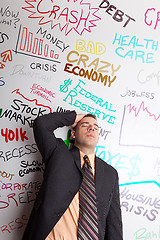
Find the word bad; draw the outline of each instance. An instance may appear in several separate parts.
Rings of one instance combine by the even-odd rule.
[[[114,73],[120,69],[120,65],[115,69],[113,65],[113,64],[110,63],[105,61],[101,61],[99,60],[101,59],[97,58],[93,61],[89,63],[87,62],[89,59],[90,58],[86,55],[84,54],[78,55],[80,54],[76,51],[72,51],[68,53],[67,58],[68,63],[66,63],[64,70],[65,71],[69,73],[71,73],[75,75],[90,79],[95,82],[100,82],[104,84],[105,87],[108,83],[108,87],[110,87],[113,82],[115,81],[116,77],[115,75],[113,78]],[[107,75],[102,76],[102,72],[108,72],[108,68],[111,67],[111,76]],[[90,70],[85,70],[86,67],[90,68],[91,67],[93,68]],[[75,66],[72,64],[69,63],[75,63],[79,66]],[[79,65],[82,64],[84,68],[80,68]]]
[[[140,41],[136,36],[131,37],[128,35],[123,36],[121,35],[117,36],[119,35],[116,33],[112,44],[114,45],[116,43],[122,47],[120,47],[116,48],[115,53],[119,56],[123,58],[129,57],[131,59],[135,59],[135,60],[139,59],[143,62],[141,63],[151,63],[155,62],[153,58],[154,54],[153,52],[146,52],[146,50],[151,49],[151,51],[155,51],[156,52],[158,48],[158,41],[155,41],[151,39],[144,39]],[[133,50],[127,50],[124,48],[128,48],[129,47],[133,48]],[[138,48],[142,48],[143,50],[136,50],[137,46]]]
[[[1,130],[1,136],[5,138],[5,142],[7,143],[8,141],[12,141],[14,140],[19,141],[19,139],[23,140],[21,141],[28,140],[28,137],[26,135],[26,131],[23,132],[21,127],[19,130],[18,128],[14,129],[16,130],[14,131],[10,129],[6,128],[5,131],[2,129]]]
[[[103,0],[99,6],[99,8],[103,8],[107,10],[105,12],[114,17],[111,17],[117,22],[122,22],[124,23],[123,27],[126,27],[129,22],[131,21],[129,20],[135,21],[135,19],[129,16],[122,11],[116,8],[118,7],[115,6],[110,4],[109,1],[105,0]],[[112,13],[114,10],[114,14]],[[127,19],[127,20],[125,19],[126,17]],[[125,20],[125,24],[124,22]]]
[[[106,46],[104,44],[97,42],[96,45],[91,41],[88,42],[88,44],[84,41],[86,40],[78,39],[76,42],[76,50],[80,52],[85,52],[93,54],[100,55],[106,52]]]
[[[154,24],[154,30],[158,29],[157,28],[158,23],[160,20],[160,11],[156,11],[155,8],[150,8],[148,9],[147,9],[145,13],[145,17],[144,19],[145,23],[149,26],[153,26]]]

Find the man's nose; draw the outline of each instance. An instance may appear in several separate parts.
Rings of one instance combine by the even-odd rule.
[[[92,131],[90,130],[94,131],[94,126],[93,125],[89,125],[88,130],[88,131]]]

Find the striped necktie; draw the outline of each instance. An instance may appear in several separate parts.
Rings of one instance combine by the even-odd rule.
[[[84,164],[82,170],[83,178],[81,186],[79,192],[79,213],[78,232],[78,240],[98,240],[98,229],[97,210],[96,197],[95,184],[91,166],[88,160],[89,160],[87,155],[85,155],[84,158],[85,163]]]

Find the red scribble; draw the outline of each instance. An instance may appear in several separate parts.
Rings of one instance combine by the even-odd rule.
[[[131,106],[131,104],[130,104],[126,106],[129,107],[129,112],[130,114],[133,110],[135,112],[135,116],[136,118],[142,109],[143,112],[147,112],[150,117],[154,117],[155,122],[156,121],[160,118],[160,113],[157,118],[155,115],[156,114],[153,114],[149,111],[147,107],[145,107],[145,105],[143,101],[142,100],[141,106],[140,104],[139,108],[134,107],[136,106]]]
[[[1,57],[3,62],[6,62],[7,60],[12,61],[12,54],[11,50],[6,50],[5,52],[1,53]]]
[[[10,93],[14,93],[14,91],[17,95],[18,94],[26,100],[30,102],[35,102],[35,103],[37,106],[41,106],[45,108],[47,108],[51,111],[49,112],[52,112],[52,109],[48,106],[40,104],[38,104],[37,99],[33,99],[31,100],[27,98],[20,93],[19,89],[16,89]]]
[[[51,24],[51,29],[55,28],[56,26],[59,27],[60,31],[65,31],[65,35],[68,35],[72,30],[76,31],[79,35],[82,35],[84,31],[91,32],[91,28],[96,26],[94,22],[102,19],[96,15],[96,14],[99,9],[100,8],[93,8],[91,7],[91,3],[86,3],[82,2],[85,0],[66,0],[66,4],[64,5],[64,1],[50,0],[26,0],[25,3],[26,3],[30,6],[24,7],[21,8],[31,13],[28,17],[34,19],[34,18],[39,19],[40,19],[38,24],[41,25],[49,23]],[[66,7],[62,7],[62,5],[65,6]],[[73,3],[74,5],[74,10],[73,7]]]

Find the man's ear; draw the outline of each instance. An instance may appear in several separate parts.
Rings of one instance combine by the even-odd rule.
[[[71,130],[71,138],[74,139],[75,139],[75,131],[73,130]]]

